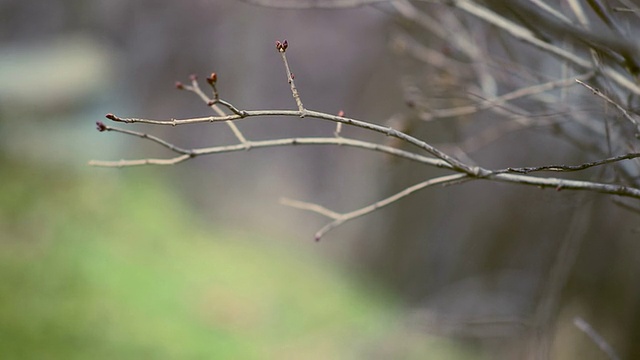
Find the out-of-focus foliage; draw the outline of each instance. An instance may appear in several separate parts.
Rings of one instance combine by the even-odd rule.
[[[378,351],[422,358],[426,351],[448,358],[458,358],[466,353],[444,342],[392,333],[391,319],[398,315],[394,302],[381,292],[366,289],[346,277],[328,263],[282,246],[281,242],[265,239],[253,239],[223,232],[211,232],[197,222],[168,188],[147,173],[134,175],[98,170],[90,176],[2,161],[4,175],[0,195],[0,344],[3,358],[28,359],[93,359],[294,358],[359,358]]]

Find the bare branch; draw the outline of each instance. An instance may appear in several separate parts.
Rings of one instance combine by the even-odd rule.
[[[304,113],[306,117],[314,118],[346,124],[381,133],[387,136],[394,137],[413,145],[426,151],[432,155],[445,161],[452,167],[476,176],[482,172],[482,169],[472,168],[453,158],[427,143],[412,136],[389,127],[386,127],[360,120],[304,109]],[[112,114],[108,114],[108,118],[114,121],[129,123],[140,123],[160,125],[169,125],[174,126],[184,124],[235,120],[243,118],[270,116],[300,116],[300,111],[288,110],[246,110],[243,117],[235,114],[216,117],[216,116],[178,120],[174,119],[168,120],[154,120],[134,118],[121,118]]]
[[[594,68],[591,61],[562,48],[544,41],[535,36],[535,34],[526,28],[513,22],[490,10],[470,0],[451,0],[450,3],[454,6],[492,24],[504,30],[516,38],[524,41],[542,50],[546,51],[567,61],[581,68],[590,70]],[[640,86],[618,71],[607,65],[602,64],[602,71],[606,76],[628,90],[636,94],[640,94]],[[630,45],[629,50],[636,46]],[[581,33],[581,35],[587,36],[589,34]],[[566,31],[572,30],[565,27]]]
[[[579,165],[550,165],[534,167],[512,168],[508,168],[507,171],[511,172],[527,174],[528,173],[542,171],[565,172],[579,171],[593,167],[618,162],[624,160],[634,159],[640,157],[640,153],[630,153],[596,161],[584,163]]]
[[[425,188],[435,185],[455,184],[471,180],[480,179],[541,187],[551,187],[557,190],[583,190],[640,199],[640,189],[628,186],[577,180],[530,176],[531,172],[549,171],[564,172],[577,171],[640,157],[640,153],[635,152],[577,165],[549,165],[534,167],[514,167],[493,171],[476,165],[461,146],[454,147],[462,160],[447,154],[431,144],[392,127],[347,117],[342,110],[336,115],[306,109],[301,100],[286,55],[288,41],[276,42],[276,47],[282,58],[291,92],[298,110],[242,110],[220,98],[217,87],[217,74],[213,73],[206,79],[213,92],[212,98],[205,94],[200,87],[196,77],[192,76],[190,85],[176,84],[178,88],[194,92],[218,115],[196,118],[161,120],[137,118],[124,118],[108,113],[107,118],[115,122],[173,126],[202,123],[225,122],[238,138],[238,144],[189,149],[184,149],[158,137],[144,133],[107,126],[101,122],[96,123],[99,131],[111,131],[150,140],[178,154],[174,157],[166,159],[145,159],[110,161],[91,161],[90,165],[106,167],[124,167],[146,165],[170,165],[182,162],[198,156],[260,148],[303,145],[332,145],[345,146],[380,152],[417,162],[426,165],[450,170],[455,173],[427,180],[407,188],[389,197],[348,213],[338,213],[317,204],[286,199],[282,200],[285,205],[318,213],[332,220],[318,231],[314,237],[318,240],[328,232],[346,222],[368,214]],[[483,99],[480,104],[437,110],[432,113],[432,118],[466,115],[481,110],[490,109],[513,120],[482,137],[475,136],[476,141],[496,136],[534,124],[530,113],[509,102],[525,96],[540,96],[543,92],[572,85],[578,82],[617,107],[634,125],[638,124],[626,110],[612,100],[582,81],[593,77],[595,72],[590,65],[588,73],[517,89],[499,96],[491,95],[491,99]],[[333,122],[336,126],[334,137],[282,138],[258,141],[247,141],[234,122],[245,118],[269,116],[288,117],[292,116],[313,118]],[[376,132],[410,144],[426,152],[429,156],[375,143],[341,137],[342,125],[349,125]],[[464,0],[452,0],[456,5],[494,24],[507,29],[519,38],[542,42],[526,29],[477,4]],[[457,20],[449,18],[447,26],[461,30],[465,34],[455,38],[459,45],[470,58],[480,62],[487,62],[466,30]],[[407,1],[398,1],[393,4],[399,10],[416,17],[443,36],[444,30],[434,20],[420,12]],[[494,81],[494,77],[485,67],[476,69],[476,77]],[[489,83],[482,91],[489,92],[494,87]],[[581,58],[565,58],[569,61],[588,61]],[[555,51],[564,50],[544,42]],[[429,56],[436,62],[444,59],[436,59],[430,51]],[[584,126],[597,126],[589,123]]]
[[[340,137],[330,137],[326,138],[318,137],[310,137],[306,138],[286,138],[270,140],[256,141],[250,142],[251,148],[261,148],[291,146],[302,145],[335,145],[358,148],[385,153],[427,165],[442,168],[452,168],[449,164],[442,160],[417,154],[399,149],[379,144]],[[181,156],[170,159],[152,159],[130,160],[108,161],[90,161],[88,165],[104,167],[122,167],[146,165],[152,164],[167,165],[171,165],[197,156],[240,151],[246,150],[245,144],[228,145],[185,150],[156,137],[142,133],[135,132],[117,128],[109,127],[107,131],[113,131],[148,139],[158,143],[176,152],[190,155],[186,157]]]
[[[618,195],[640,199],[640,189],[616,184],[611,184],[556,178],[543,178],[526,175],[505,173],[503,169],[493,174],[483,177],[483,179],[537,186],[544,188],[547,187],[554,188],[558,191],[565,190],[584,190],[614,195]]]

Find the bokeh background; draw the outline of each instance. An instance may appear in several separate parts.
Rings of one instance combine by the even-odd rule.
[[[0,11],[0,356],[9,359],[73,358],[236,359],[430,358],[435,359],[522,358],[539,353],[530,345],[543,336],[553,358],[606,359],[606,355],[572,323],[577,316],[586,320],[626,359],[639,355],[640,301],[637,217],[612,204],[606,196],[554,191],[485,182],[430,189],[336,229],[316,244],[312,234],[326,222],[323,217],[279,205],[280,197],[312,201],[339,211],[353,210],[440,172],[360,150],[326,147],[277,148],[201,157],[175,166],[114,169],[88,167],[88,161],[172,156],[163,148],[120,134],[96,132],[94,124],[109,112],[124,116],[164,119],[209,115],[209,109],[193,94],[176,90],[173,82],[217,72],[221,97],[246,110],[295,108],[280,59],[274,48],[274,40],[289,40],[288,57],[306,108],[389,124],[400,119],[410,132],[436,144],[457,141],[459,124],[420,121],[407,102],[407,83],[451,106],[460,80],[411,60],[398,41],[398,30],[417,31],[384,7],[300,10],[264,8],[232,0],[150,1],[1,0]],[[479,163],[497,167],[587,161],[581,149],[536,128],[508,135],[471,154]],[[309,119],[266,118],[238,121],[241,131],[250,139],[333,134],[334,125]],[[129,126],[167,139],[184,148],[235,143],[235,137],[223,123],[177,127]],[[545,65],[523,48],[522,66],[545,72]],[[355,129],[343,129],[346,135],[377,142],[389,140]],[[601,103],[581,102],[586,112],[596,115],[608,113]],[[565,266],[566,278],[553,280],[551,269]],[[547,319],[541,324],[534,322],[541,306]],[[452,51],[445,44],[435,43],[445,53]]]

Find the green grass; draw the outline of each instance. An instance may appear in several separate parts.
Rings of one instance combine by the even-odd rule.
[[[286,242],[242,236],[224,229],[213,230],[199,225],[192,213],[169,189],[148,172],[97,169],[83,175],[61,170],[29,166],[0,159],[3,176],[0,192],[0,359],[362,359],[367,358],[432,359],[468,359],[470,353],[455,343],[404,330],[396,324],[402,312],[390,296],[367,288],[347,275],[336,266],[310,254],[297,252],[285,246]]]
[[[388,297],[365,290],[332,266],[307,254],[295,253],[276,241],[248,239],[222,231],[212,233],[198,226],[185,206],[160,183],[151,177],[98,170],[99,176],[89,177],[4,163],[11,176],[4,178],[0,194],[0,328],[0,350],[4,359],[179,359],[356,358],[363,348],[385,331],[385,324],[394,311]]]

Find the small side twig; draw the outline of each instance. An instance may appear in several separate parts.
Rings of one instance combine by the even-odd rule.
[[[229,108],[236,115],[241,118],[245,116],[243,111],[241,111],[234,107],[229,103],[220,99],[215,84],[217,80],[217,75],[213,72],[207,80],[209,84],[211,84],[214,90],[214,99],[209,98],[201,89],[195,75],[190,76],[191,86],[184,85],[178,82],[176,86],[180,89],[184,89],[192,92],[196,94],[212,109],[220,116],[223,117],[227,115],[218,105],[219,103]],[[236,124],[231,121],[225,121],[240,143],[244,144],[248,150],[250,148],[249,143],[239,129]]]
[[[590,90],[595,95],[603,99],[617,108],[627,120],[628,120],[635,126],[638,131],[636,137],[640,136],[640,122],[631,115],[626,109],[616,102],[611,99],[598,89],[595,88],[576,78],[576,82]]]
[[[458,182],[463,179],[472,180],[467,174],[461,173],[438,177],[427,180],[407,188],[389,197],[359,209],[346,213],[338,213],[330,210],[317,204],[284,198],[280,201],[284,205],[303,210],[315,212],[333,220],[315,233],[314,240],[319,241],[325,234],[348,221],[352,220],[370,213],[399,200],[417,191],[434,185]]]
[[[166,141],[160,138],[146,133],[129,130],[107,126],[101,121],[96,122],[97,129],[101,132],[107,131],[111,131],[121,133],[138,137],[149,140],[169,149],[170,150],[180,154],[186,154],[191,156],[195,156],[194,152],[191,150],[184,149]]]
[[[288,46],[288,41],[284,40],[283,42],[277,41],[276,44],[276,48],[280,54],[282,58],[285,68],[289,85],[291,89],[292,95],[297,105],[299,113],[301,118],[305,117],[306,111],[304,107],[299,94],[295,85],[294,79],[294,75],[291,71],[286,55],[286,50]]]

